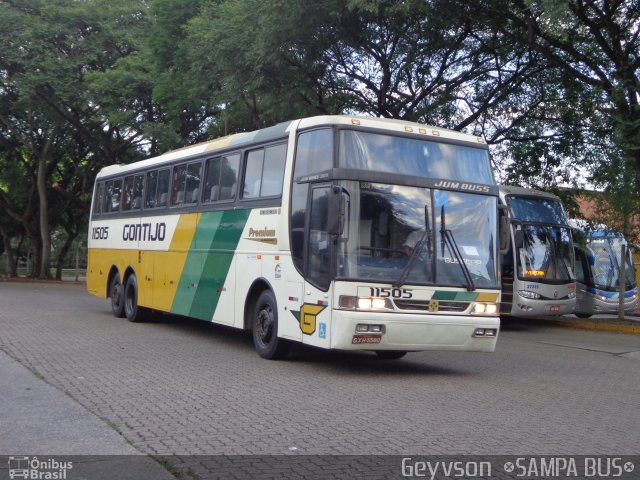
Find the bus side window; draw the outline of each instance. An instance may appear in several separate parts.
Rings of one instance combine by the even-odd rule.
[[[153,208],[157,206],[157,196],[158,176],[158,172],[159,171],[155,170],[147,173],[147,187],[145,199],[145,208]]]
[[[142,204],[143,179],[143,175],[137,175],[125,177],[124,184],[123,199],[122,210],[124,211],[140,209]]]
[[[201,171],[201,162],[194,162],[187,166],[186,180],[185,195],[185,203],[189,204],[193,204],[198,203],[200,187]]]
[[[204,185],[204,202],[213,202],[221,200],[229,200],[235,198],[235,188],[237,181],[240,154],[234,154],[216,158],[208,159],[206,165],[206,173]]]
[[[121,198],[122,192],[122,179],[118,179],[113,181],[113,190],[111,198],[111,207],[110,212],[116,212],[120,211]]]
[[[167,169],[159,171],[158,176],[156,196],[157,204],[156,202],[156,207],[166,207],[168,202],[169,185],[170,177],[170,171]]]
[[[173,206],[180,205],[184,204],[185,200],[185,194],[186,172],[187,167],[185,163],[174,167],[173,172],[172,188],[171,205]]]
[[[264,156],[264,148],[251,151],[247,153],[246,159],[244,180],[243,193],[243,198],[258,198],[260,194]]]
[[[286,144],[280,144],[278,145],[270,146],[265,149],[264,165],[263,172],[262,185],[260,197],[277,196],[282,195],[283,180],[287,149]]]
[[[101,208],[103,203],[104,189],[104,183],[100,182],[102,183],[99,183],[97,189],[96,188],[97,194],[95,200],[94,198],[93,212],[94,214],[98,214],[101,212]]]

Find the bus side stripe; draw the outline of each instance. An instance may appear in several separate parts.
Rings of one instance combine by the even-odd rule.
[[[235,252],[250,214],[250,210],[230,210],[224,211],[222,218],[209,247],[209,254],[205,255],[202,275],[188,316],[209,320],[212,320],[221,295],[221,290],[226,282]]]
[[[188,316],[192,306],[196,293],[198,287],[202,281],[202,274],[204,266],[203,257],[206,256],[206,249],[210,246],[211,240],[207,237],[213,237],[221,221],[223,212],[212,212],[202,214],[196,227],[184,265],[176,293],[174,297],[171,309],[172,313]]]

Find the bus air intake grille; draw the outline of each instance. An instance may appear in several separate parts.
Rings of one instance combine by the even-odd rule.
[[[430,301],[416,300],[400,300],[396,299],[394,302],[397,308],[403,310],[430,311]],[[469,308],[470,304],[469,302],[439,301],[438,304],[438,312],[464,312]]]

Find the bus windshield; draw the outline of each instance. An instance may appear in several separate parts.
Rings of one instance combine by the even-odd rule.
[[[404,284],[442,285],[487,288],[497,286],[496,261],[494,253],[496,222],[496,197],[415,187],[366,182],[344,181],[342,186],[349,194],[348,220],[342,236],[339,241],[338,256],[338,278],[357,279],[395,284],[401,276]],[[412,258],[413,250],[419,246],[418,258]],[[446,241],[445,229],[452,241]],[[411,265],[406,266],[411,258]]]
[[[523,243],[516,253],[518,273],[518,277],[526,281],[553,283],[564,283],[573,281],[572,267],[573,263],[573,251],[570,231],[569,227],[562,227],[534,224],[521,224],[515,224],[516,229],[521,229],[523,233]]]
[[[401,173],[412,176],[488,184],[495,184],[487,150],[483,149],[445,143],[439,143],[423,140],[361,131],[344,130],[340,131],[339,159],[340,167],[391,173]]]
[[[621,246],[628,243],[622,237],[612,237],[594,238],[592,237],[587,240],[587,248],[588,248],[594,284],[595,288],[611,291],[616,291],[619,287],[619,266],[625,264],[625,284],[628,289],[635,287],[635,274],[632,257],[628,247],[624,263],[621,258]]]

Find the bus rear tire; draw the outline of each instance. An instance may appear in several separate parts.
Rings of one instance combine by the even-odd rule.
[[[386,351],[382,350],[384,351],[375,351],[376,355],[381,359],[386,360],[392,360],[399,359],[405,356],[408,353],[405,351],[394,351],[390,350]]]
[[[583,319],[587,319],[591,317],[592,316],[591,314],[583,313],[575,313],[575,315],[579,318]]]
[[[274,294],[269,290],[265,290],[259,296],[254,309],[252,322],[253,338],[255,348],[257,352],[262,358],[275,360],[284,358],[288,354],[290,347],[289,342],[277,336],[278,328],[278,323],[277,304]]]
[[[136,275],[132,273],[128,278],[124,290],[124,309],[126,318],[131,322],[141,322],[147,319],[149,311],[147,308],[141,307],[137,303],[138,291],[137,280]]]
[[[109,295],[111,299],[111,306],[114,316],[121,318],[125,318],[124,305],[124,288],[121,282],[120,275],[117,271],[112,278],[109,287]]]

